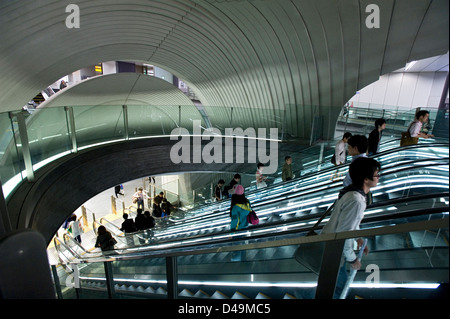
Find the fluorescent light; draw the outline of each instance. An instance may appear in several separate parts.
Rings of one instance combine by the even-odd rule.
[[[253,274],[251,274],[251,282],[215,281],[182,280],[177,281],[179,285],[194,285],[217,286],[240,287],[274,287],[307,288],[312,288],[317,286],[317,282],[254,282]],[[439,287],[440,283],[375,283],[358,282],[351,284],[351,288],[384,288],[391,289],[396,288],[419,289],[435,289]],[[114,278],[114,281],[134,283],[153,284],[151,283],[162,284],[168,283],[166,280],[145,279]],[[106,281],[106,278],[96,277],[80,277],[80,279],[87,280]]]
[[[416,61],[412,61],[408,63],[407,63],[404,70],[407,71],[418,62]]]

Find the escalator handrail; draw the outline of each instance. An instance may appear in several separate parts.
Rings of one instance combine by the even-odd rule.
[[[382,202],[369,205],[367,209],[385,206],[390,206],[394,204],[404,203],[412,201],[445,197],[449,197],[449,192],[444,193],[438,193],[412,196],[408,197],[392,199],[387,201]],[[291,218],[288,220],[282,220],[270,223],[271,224],[263,224],[252,226],[252,230],[274,227],[281,227],[292,223],[313,221],[322,216],[325,212],[321,212],[315,214]],[[380,216],[364,217],[363,222],[369,221],[397,218],[411,217],[405,212],[401,213],[393,213]],[[195,235],[188,238],[182,238],[160,242],[156,242],[156,244],[167,244],[183,240],[192,240],[210,237],[212,235]],[[225,235],[231,233],[237,233],[241,232],[244,233],[248,231],[248,229],[238,231],[233,231],[227,230],[216,232],[213,235]],[[301,232],[297,229],[289,232],[283,232],[283,235]],[[416,210],[412,213],[415,217],[418,214]],[[431,208],[426,212],[431,212],[433,208]],[[424,212],[424,210],[417,210],[420,212]],[[440,212],[439,208],[435,211]],[[268,236],[266,234],[260,237]],[[321,229],[320,225],[317,229]],[[282,235],[279,232],[278,235]],[[253,239],[256,236],[252,236]]]
[[[342,240],[354,238],[375,236],[409,232],[414,231],[431,230],[449,227],[449,218],[433,219],[413,222],[391,226],[380,227],[349,231],[337,233],[323,234],[315,236],[300,236],[293,238],[276,239],[272,241],[259,241],[246,244],[245,237],[242,242],[237,243],[232,238],[225,241],[210,243],[192,245],[188,245],[172,248],[162,248],[153,247],[154,250],[149,249],[127,254],[110,255],[106,258],[100,257],[95,259],[74,261],[80,263],[98,262],[118,260],[129,260],[147,258],[159,258],[175,256],[205,254],[226,252],[284,246],[297,245],[320,242],[328,242],[336,240]],[[448,211],[444,206],[434,211],[440,210],[441,212]],[[428,210],[421,210],[424,212]]]
[[[69,238],[69,240],[81,249],[84,251],[82,252],[89,253],[89,251],[87,250],[77,241],[70,235],[66,233],[64,233],[63,236],[65,238]]]
[[[427,163],[430,159],[419,160],[401,163],[399,163],[394,166],[389,167],[390,172],[383,174],[383,176],[393,174],[404,171],[425,167],[448,165],[449,158],[441,158],[437,161],[442,161],[445,163],[440,163],[421,165],[417,165],[413,167],[408,166],[411,162],[415,164],[422,161]],[[198,219],[204,220],[209,217],[217,217],[218,214],[224,214],[229,211],[229,207],[214,210],[213,212],[206,212],[197,216],[193,216],[188,218],[187,223],[194,223]],[[306,196],[316,193],[319,190],[316,188],[314,189],[310,189],[305,191],[299,190],[301,192],[294,194],[290,194],[289,199],[294,199],[299,197]],[[275,195],[269,199],[273,202],[275,202],[278,200],[284,200],[287,195],[285,194],[281,194],[279,195]],[[265,205],[264,199],[251,205],[255,209],[259,207]],[[335,185],[326,187],[328,189],[339,188],[343,187],[341,183]],[[395,170],[396,166],[406,166],[402,168]],[[325,185],[321,185],[319,188],[325,187]],[[176,222],[183,222],[181,219]]]
[[[331,166],[323,169],[319,171],[312,172],[307,174],[288,181],[283,182],[268,186],[269,188],[292,184],[299,181],[301,179],[311,178],[315,175],[321,174],[338,169],[342,170],[348,167],[352,163],[348,162],[338,166]],[[388,155],[395,152],[412,149],[419,148],[440,147],[444,147],[448,148],[449,143],[435,143],[423,144],[419,143],[419,144],[405,146],[391,149],[378,153],[370,158],[375,158],[383,156]],[[201,205],[195,208],[194,210],[202,209],[206,206],[211,206],[215,204],[208,203],[208,204]],[[257,190],[246,191],[247,196],[251,195],[259,191]],[[231,201],[230,199],[226,199],[222,201]],[[416,162],[421,160],[411,161],[412,162]],[[434,158],[438,160],[442,158]],[[428,161],[432,159],[426,159]],[[400,163],[403,165],[406,163]],[[185,212],[189,214],[189,211]]]
[[[438,214],[444,212],[448,212],[448,207],[437,207],[435,208],[410,210],[400,213],[394,213],[377,216],[364,217],[361,224],[372,222],[394,219],[400,218],[413,217],[423,215]],[[305,226],[292,230],[279,232],[275,234],[252,235],[251,237],[243,237],[243,240],[258,240],[271,237],[281,236],[298,235],[301,237],[303,233],[310,230],[312,226]],[[140,246],[141,248],[149,250],[156,249],[160,249],[159,246],[169,245],[181,241],[191,240],[211,237],[213,235],[205,235],[193,236],[170,241],[165,241],[161,243],[155,243],[151,246]],[[322,213],[300,217],[289,221],[289,223],[313,220],[323,215],[323,211]],[[212,234],[216,236],[232,234],[238,235],[247,233],[250,229],[245,229],[238,231],[228,230]],[[206,241],[202,243],[192,244],[185,244],[177,247],[180,248],[189,248],[194,246],[198,247],[211,244],[211,241]],[[215,240],[213,244],[227,244],[236,240],[231,239],[225,239],[221,240]],[[443,193],[439,194],[429,194],[428,198],[441,197],[448,197],[449,193]],[[278,225],[270,224],[271,225],[252,226],[252,230],[271,227],[275,227]],[[416,198],[418,200],[423,199],[427,195],[421,195]],[[389,206],[392,204],[389,200],[384,206]],[[278,226],[286,223],[285,221],[281,221]],[[399,198],[391,201],[399,202]],[[316,229],[320,229],[324,226],[320,226]],[[126,247],[120,250],[126,251]],[[128,248],[137,248],[135,246]],[[405,203],[408,200],[404,199]]]

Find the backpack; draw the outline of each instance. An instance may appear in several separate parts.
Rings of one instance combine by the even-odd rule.
[[[336,165],[336,158],[335,154],[333,154],[330,161],[331,161],[332,164]],[[342,151],[339,155],[339,156],[342,155],[343,152]],[[345,163],[345,158],[344,161]]]
[[[336,165],[336,158],[335,154],[333,154],[330,161],[331,161],[332,164]]]
[[[255,225],[259,224],[259,219],[255,212],[255,211],[251,210],[247,217],[247,220],[249,224]]]

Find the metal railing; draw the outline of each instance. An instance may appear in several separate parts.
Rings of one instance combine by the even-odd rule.
[[[354,238],[380,236],[406,233],[418,231],[428,231],[448,229],[449,223],[448,217],[444,218],[434,219],[376,228],[313,236],[305,236],[300,234],[296,237],[284,239],[276,239],[269,241],[257,241],[249,243],[242,241],[238,243],[232,241],[227,243],[221,243],[217,245],[202,245],[198,246],[148,251],[142,251],[138,254],[115,255],[111,255],[90,260],[82,260],[72,262],[73,267],[78,263],[103,263],[105,268],[111,268],[111,264],[115,261],[122,261],[153,258],[164,258],[166,261],[166,272],[167,298],[172,299],[178,299],[178,276],[177,257],[186,256],[224,253],[229,252],[233,252],[298,245],[306,245],[316,243],[324,243],[325,247],[317,282],[317,286],[315,298],[322,299],[331,299],[333,295],[339,267],[341,259],[341,254],[345,240]],[[111,270],[103,279],[96,279],[106,281],[106,285],[110,299],[116,295],[114,284],[114,280],[121,280],[114,277]],[[440,208],[438,212],[448,212],[448,208]]]

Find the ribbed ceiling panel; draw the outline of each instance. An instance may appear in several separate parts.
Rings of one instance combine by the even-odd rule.
[[[265,116],[259,120],[267,123],[270,112],[285,111],[286,129],[294,135],[308,139],[314,117],[320,117],[324,130],[334,123],[332,108],[338,109],[359,89],[377,80],[380,75],[396,70],[410,60],[445,54],[448,50],[448,0],[252,0],[234,1],[198,0],[76,0],[81,15],[80,29],[69,29],[65,27],[66,6],[74,2],[70,0],[42,0],[38,1],[2,1],[0,5],[0,69],[0,106],[2,111],[18,109],[48,85],[63,76],[86,66],[105,61],[118,60],[144,61],[166,69],[185,81],[195,90],[206,110],[211,106],[241,107],[251,109],[248,113],[256,124],[261,112]],[[365,26],[368,4],[377,4],[380,9],[380,29],[370,29]]]
[[[69,87],[57,93],[41,104],[41,107],[72,106],[119,105],[153,105],[158,106],[171,105],[194,105],[192,101],[172,84],[164,80],[151,76],[133,73],[117,73],[95,77]]]

